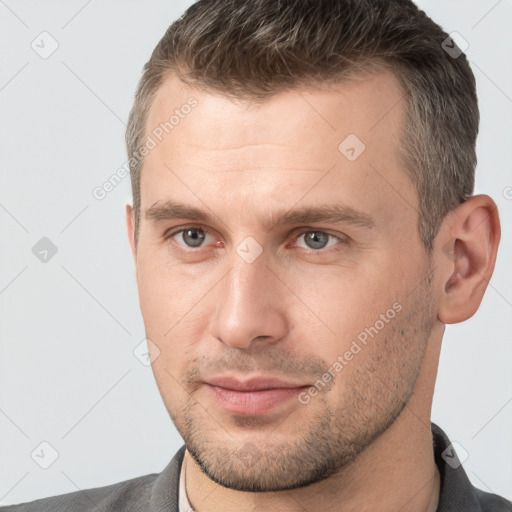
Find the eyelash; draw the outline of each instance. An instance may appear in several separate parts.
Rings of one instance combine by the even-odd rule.
[[[327,231],[311,228],[306,229],[304,228],[295,235],[294,242],[301,236],[309,232],[322,233],[326,234],[331,237],[337,239],[340,243],[327,248],[317,249],[308,249],[300,248],[308,253],[312,253],[316,254],[329,252],[330,250],[340,250],[339,245],[346,245],[348,242],[348,237],[344,237],[332,234]],[[188,230],[200,230],[207,234],[214,236],[214,233],[209,229],[200,225],[189,225],[176,230],[165,233],[163,237],[164,241],[173,243],[184,250],[194,252],[205,247],[201,246],[196,248],[190,247],[185,247],[178,244],[172,240],[174,236]],[[331,248],[335,246],[335,249]]]

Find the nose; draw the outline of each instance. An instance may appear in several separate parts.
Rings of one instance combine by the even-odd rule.
[[[267,264],[266,258],[262,255],[250,264],[235,254],[232,267],[218,288],[216,297],[217,305],[211,328],[213,336],[228,346],[241,349],[248,349],[253,343],[274,343],[284,338],[289,328],[289,323],[286,313],[286,301],[282,284]]]

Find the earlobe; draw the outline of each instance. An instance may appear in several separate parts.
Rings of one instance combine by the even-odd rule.
[[[472,197],[460,205],[446,217],[439,231],[435,244],[441,276],[438,317],[440,321],[447,324],[460,322],[472,317],[479,307],[488,284],[493,272],[500,238],[500,222],[496,204],[489,196],[480,195]]]
[[[133,208],[131,204],[127,203],[125,209],[126,220],[128,239],[133,258],[136,263],[136,248],[134,236],[135,230],[133,212]]]

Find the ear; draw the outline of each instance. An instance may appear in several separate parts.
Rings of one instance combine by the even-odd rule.
[[[497,206],[488,195],[478,195],[470,198],[449,213],[442,223],[434,244],[440,279],[438,309],[438,319],[445,324],[457,323],[468,319],[477,311],[494,269],[500,237],[500,224]]]
[[[128,238],[133,258],[136,264],[137,255],[136,253],[135,232],[135,225],[133,212],[133,208],[131,204],[127,203],[125,208],[126,210],[126,221]]]

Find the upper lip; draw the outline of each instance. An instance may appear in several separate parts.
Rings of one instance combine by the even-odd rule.
[[[238,391],[254,391],[281,388],[295,388],[307,386],[306,384],[289,382],[273,377],[258,376],[243,380],[234,377],[224,376],[208,378],[205,383],[210,385]]]

